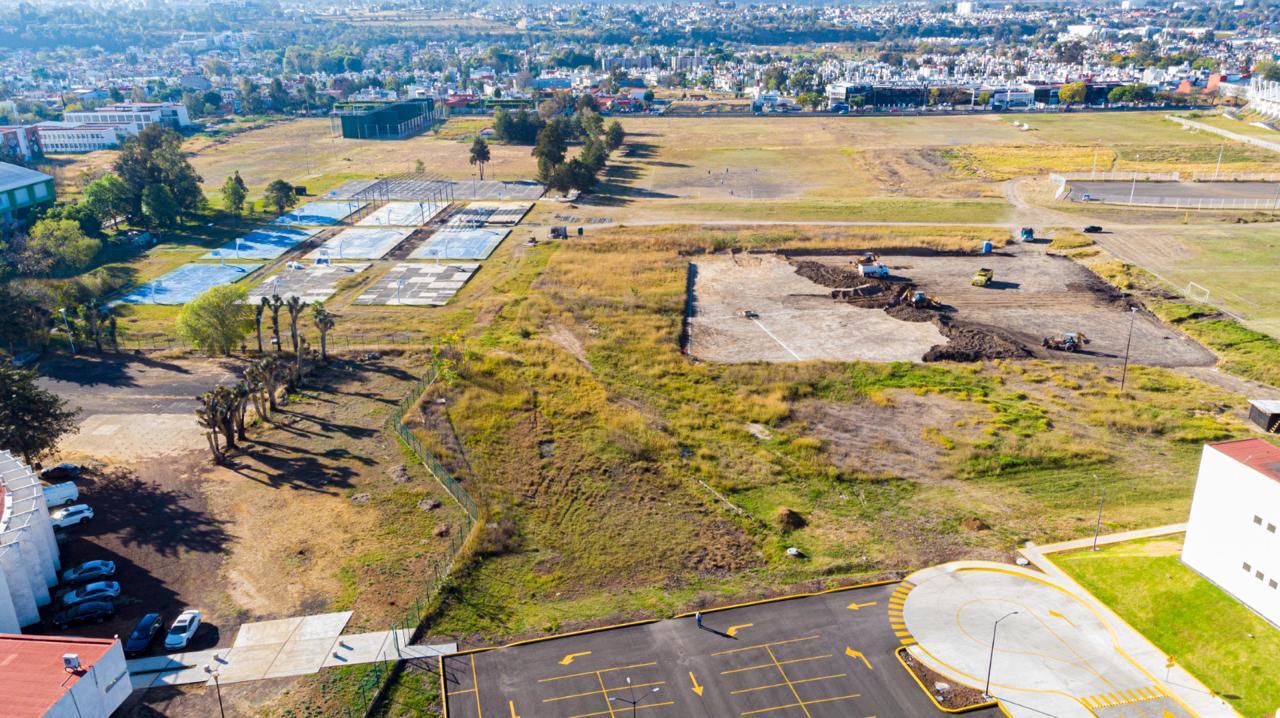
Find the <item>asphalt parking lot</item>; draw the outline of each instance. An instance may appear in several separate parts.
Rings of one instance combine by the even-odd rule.
[[[1084,201],[1085,194],[1097,201],[1109,203],[1129,203],[1131,196],[1133,202],[1142,203],[1153,202],[1171,204],[1180,200],[1185,203],[1193,200],[1216,204],[1223,200],[1230,207],[1232,200],[1267,203],[1280,201],[1280,184],[1268,182],[1190,182],[1110,181],[1070,181],[1069,186],[1070,191],[1068,198],[1074,201]]]
[[[641,712],[658,718],[684,716],[712,717],[831,718],[941,715],[893,653],[911,639],[889,620],[901,607],[894,583],[706,612],[701,626],[690,616],[448,656],[442,661],[448,718],[519,717],[528,718],[624,718]],[[969,714],[995,717],[994,708]]]
[[[126,354],[97,356],[55,357],[40,363],[38,384],[44,389],[55,393],[83,411],[86,416],[99,413],[118,414],[143,413],[191,413],[198,405],[196,396],[221,383],[234,382],[235,375],[228,365],[215,361],[170,361]]]

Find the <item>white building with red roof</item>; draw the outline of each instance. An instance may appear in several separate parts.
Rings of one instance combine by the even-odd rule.
[[[31,469],[6,451],[0,451],[0,633],[17,633],[24,626],[40,621],[39,609],[51,602],[50,588],[57,584],[60,557],[41,483]]]
[[[1207,444],[1203,452],[1182,554],[1183,562],[1273,624],[1280,626],[1280,448],[1258,438]]]
[[[0,714],[8,718],[108,718],[128,697],[132,689],[125,657],[120,642],[114,639],[72,638],[68,637],[0,634]]]

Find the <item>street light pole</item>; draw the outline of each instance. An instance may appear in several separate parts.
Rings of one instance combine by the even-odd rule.
[[[64,327],[67,333],[68,340],[72,353],[75,354],[76,350],[72,333],[67,316],[67,310],[64,308],[60,308],[59,311],[64,323]]]
[[[1136,319],[1137,307],[1131,307],[1131,321],[1129,329],[1122,371],[1122,383],[1120,388],[1122,393],[1124,392],[1127,378],[1127,368],[1129,363],[1132,338],[1134,323]]]
[[[1019,613],[1018,611],[1013,611],[998,619],[993,625],[993,630],[986,681],[983,695],[989,698],[990,696],[989,690],[993,663],[994,655],[994,651],[998,626],[1002,621],[1010,617]]]
[[[221,718],[225,718],[225,712],[221,695],[220,690],[219,674],[218,669],[206,664],[205,671],[211,675],[214,681],[219,707],[220,714]]]
[[[620,701],[631,706],[631,712],[632,718],[635,718],[638,704],[642,702],[649,696],[660,692],[661,687],[655,687],[648,693],[643,695],[638,699],[635,698],[634,688],[631,678],[628,676],[626,680],[631,697],[630,699],[618,696],[611,696],[607,699],[612,702]]]
[[[1092,547],[1092,551],[1097,551],[1101,525],[1103,509],[1105,498],[1105,487],[1103,487],[1095,473],[1094,477],[1095,481],[1098,485],[1100,494],[1095,532]]]

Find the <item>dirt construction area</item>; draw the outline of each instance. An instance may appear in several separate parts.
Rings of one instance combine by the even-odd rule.
[[[857,276],[858,253],[784,257],[778,254],[741,254],[708,257],[695,262],[687,350],[693,357],[718,362],[833,360],[891,361],[976,360],[991,358],[1041,358],[1122,363],[1132,323],[1131,362],[1156,366],[1212,366],[1217,360],[1211,352],[1137,306],[1079,263],[1046,253],[1040,244],[1015,244],[989,255],[940,254],[926,250],[906,250],[877,258],[891,271],[888,279],[868,279]],[[1089,341],[1076,352],[1050,350],[1041,345],[1046,337],[1061,337],[1070,332],[1082,333]],[[924,308],[908,307],[904,299],[915,291],[923,291],[934,304]],[[995,278],[985,286],[973,286],[972,279],[980,268],[992,269]]]

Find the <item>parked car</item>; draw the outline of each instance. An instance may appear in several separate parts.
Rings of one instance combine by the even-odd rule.
[[[140,619],[123,644],[123,649],[126,656],[135,656],[146,652],[150,647],[162,628],[162,615],[158,613],[148,613]]]
[[[66,570],[62,574],[62,582],[66,584],[80,584],[98,581],[115,576],[116,566],[113,561],[105,560],[92,560]]]
[[[180,650],[185,648],[198,630],[201,620],[201,612],[197,609],[186,609],[177,617],[165,636],[164,647],[168,650]]]
[[[51,522],[54,528],[68,528],[91,520],[94,516],[93,509],[87,505],[83,504],[76,504],[52,512],[51,517]]]
[[[62,629],[74,624],[93,622],[100,623],[114,615],[115,607],[110,601],[89,601],[69,608],[54,615],[50,621]]]
[[[106,601],[119,597],[121,590],[119,583],[114,581],[98,581],[75,589],[63,595],[60,601],[64,608],[91,601]]]
[[[11,366],[15,368],[25,368],[35,363],[40,357],[40,353],[33,351],[26,351],[13,356],[10,362]]]
[[[48,482],[63,480],[74,479],[80,476],[82,472],[82,467],[73,463],[61,463],[55,466],[45,468],[40,473],[40,478]]]
[[[1101,233],[1104,229],[1100,226],[1096,225],[1088,225],[1083,228],[1083,233]]]
[[[68,481],[43,487],[44,496],[47,507],[51,508],[76,501],[79,497],[79,492],[78,487],[74,482]]]

